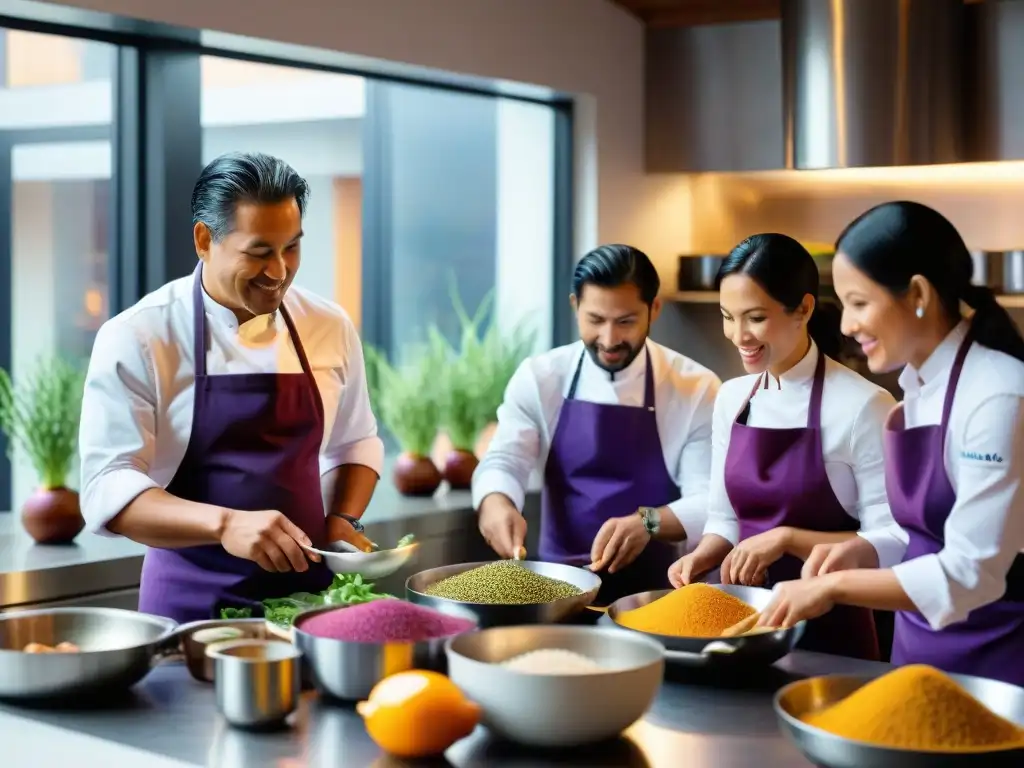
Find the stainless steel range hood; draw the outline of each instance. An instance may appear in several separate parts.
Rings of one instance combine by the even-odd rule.
[[[786,158],[788,168],[804,169],[888,166],[962,162],[965,158],[962,92],[963,26],[964,0],[782,0],[782,47]]]

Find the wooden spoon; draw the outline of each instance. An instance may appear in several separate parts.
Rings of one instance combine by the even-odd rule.
[[[761,616],[760,612],[756,612],[746,618],[724,630],[721,634],[722,637],[736,637],[755,634],[767,633],[776,631],[778,627],[766,627],[754,628]]]

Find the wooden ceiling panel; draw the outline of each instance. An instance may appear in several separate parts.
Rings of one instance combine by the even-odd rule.
[[[640,18],[650,27],[668,27],[735,22],[778,18],[780,13],[780,0],[612,0],[617,4]]]
[[[780,12],[781,0],[611,0],[639,18],[649,27],[670,27],[725,23],[779,18]],[[963,0],[967,5],[984,0]]]

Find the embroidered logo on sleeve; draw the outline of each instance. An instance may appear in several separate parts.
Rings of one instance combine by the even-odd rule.
[[[1001,463],[1005,460],[997,453],[982,453],[974,451],[961,451],[960,455],[962,459],[988,463]]]

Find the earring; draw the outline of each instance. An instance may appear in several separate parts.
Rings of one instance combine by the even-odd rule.
[[[924,309],[922,306],[918,306],[915,311],[916,317],[920,319],[923,319],[924,315]]]

